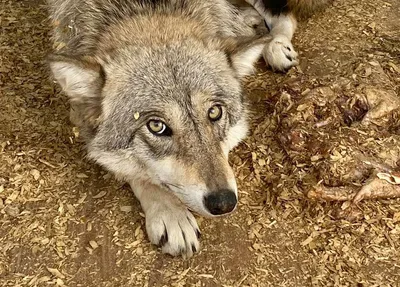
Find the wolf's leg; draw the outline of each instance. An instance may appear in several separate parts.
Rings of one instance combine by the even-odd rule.
[[[296,19],[291,15],[280,14],[282,15],[276,16],[269,15],[270,24],[267,22],[270,26],[270,33],[273,37],[272,41],[268,44],[266,46],[263,52],[264,58],[270,67],[274,70],[282,71],[286,71],[292,67],[298,65],[298,55],[296,51],[295,51],[291,42],[296,26]],[[266,14],[270,14],[268,11]]]
[[[278,15],[273,15],[269,10],[265,8],[262,0],[245,0],[250,4],[263,16],[273,38],[273,40],[268,44],[266,46],[263,53],[264,59],[273,70],[286,71],[292,67],[298,65],[297,54],[292,45],[291,40],[296,29],[296,20],[292,14],[282,13]]]
[[[186,258],[192,257],[193,253],[198,251],[200,246],[199,242],[200,232],[195,218],[181,202],[172,194],[168,191],[150,183],[133,181],[129,184],[140,202],[146,218],[146,228],[149,239],[152,243],[161,247],[163,252],[176,256],[181,255]]]
[[[239,10],[243,18],[244,23],[250,27],[257,27],[258,25],[262,25],[264,21],[263,17],[259,14],[257,10],[256,10],[252,7],[245,7],[243,8],[239,8]]]

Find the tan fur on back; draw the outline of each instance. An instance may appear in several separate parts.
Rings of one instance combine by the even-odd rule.
[[[288,5],[291,11],[299,18],[304,18],[309,17],[313,14],[324,9],[328,6],[334,1],[332,0],[288,0]]]

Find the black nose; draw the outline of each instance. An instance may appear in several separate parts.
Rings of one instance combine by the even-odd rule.
[[[204,204],[211,214],[216,215],[220,215],[231,212],[235,207],[237,203],[237,198],[234,192],[230,190],[221,190],[214,192],[210,193],[204,197]]]

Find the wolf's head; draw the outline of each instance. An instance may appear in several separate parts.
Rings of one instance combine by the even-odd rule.
[[[242,77],[252,71],[254,62],[259,58],[265,44],[265,39],[237,38],[210,41],[206,43],[197,39],[183,39],[179,42],[175,42],[147,47],[140,45],[126,45],[93,57],[72,58],[64,55],[54,55],[50,57],[50,66],[55,78],[69,96],[74,107],[78,109],[81,116],[82,128],[86,131],[89,156],[118,176],[128,181],[141,180],[148,180],[173,193],[192,210],[203,215],[213,216],[229,213],[235,208],[237,201],[237,188],[233,173],[228,161],[228,152],[246,135],[247,129],[246,119],[247,115],[240,81]]]

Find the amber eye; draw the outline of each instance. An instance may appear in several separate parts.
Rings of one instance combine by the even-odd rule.
[[[152,134],[159,136],[168,136],[172,135],[172,132],[170,128],[163,122],[159,120],[151,120],[147,123],[147,127]]]
[[[222,107],[219,105],[213,105],[208,111],[208,116],[211,121],[218,121],[222,116]]]

